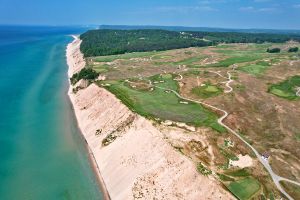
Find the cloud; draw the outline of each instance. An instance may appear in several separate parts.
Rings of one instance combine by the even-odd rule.
[[[200,6],[170,6],[158,7],[157,6],[156,11],[161,12],[175,12],[184,13],[200,11],[218,11],[218,9],[212,7],[207,5],[203,6],[199,5]]]
[[[259,3],[268,2],[273,0],[254,0],[254,2]]]
[[[295,8],[299,8],[300,10],[300,4],[296,4],[292,6]]]
[[[240,0],[202,0],[197,2],[200,4],[204,4],[202,5],[208,4],[212,4],[225,3],[236,2]]]
[[[275,8],[260,8],[256,10],[259,12],[272,12],[278,10]]]
[[[250,6],[246,7],[240,7],[239,10],[242,11],[253,11],[256,9],[254,7]]]
[[[247,6],[249,7],[240,7],[239,9],[240,11],[249,12],[273,12],[277,11],[277,9],[272,7],[258,8],[256,8],[252,6]]]

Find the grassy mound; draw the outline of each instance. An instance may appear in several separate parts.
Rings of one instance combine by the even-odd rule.
[[[208,98],[216,96],[222,93],[223,91],[222,89],[215,85],[212,85],[209,83],[204,84],[206,85],[194,87],[192,90],[192,93],[197,95],[198,96],[202,98]]]

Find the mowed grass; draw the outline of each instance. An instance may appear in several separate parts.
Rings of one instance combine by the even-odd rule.
[[[296,76],[291,77],[284,81],[277,84],[274,84],[270,86],[268,91],[273,94],[279,97],[284,98],[291,100],[295,100],[300,99],[300,97],[296,95],[296,88],[299,87],[300,87],[300,76],[296,75]]]
[[[206,85],[194,87],[192,90],[192,93],[202,98],[208,98],[216,96],[222,93],[223,91],[222,89],[215,85],[212,85],[208,83],[204,84]]]
[[[153,119],[158,118],[162,120],[170,120],[178,122],[182,122],[186,123],[190,125],[199,126],[207,126],[219,132],[224,132],[227,130],[221,126],[217,122],[218,116],[214,113],[197,103],[189,102],[185,104],[180,103],[180,101],[186,101],[179,98],[172,92],[167,92],[163,89],[156,88],[152,91],[143,91],[132,88],[124,82],[120,81],[109,82],[112,84],[106,88],[113,93],[126,105],[133,111],[145,117]],[[171,75],[166,75],[160,78],[166,82],[156,84],[159,85],[158,86],[177,90],[177,82],[173,80]],[[159,79],[156,75],[155,77],[151,77],[151,79]]]
[[[232,182],[227,186],[228,188],[238,199],[243,200],[247,200],[251,198],[252,196],[258,192],[260,188],[260,184],[258,181],[251,177],[249,177],[236,181]]]
[[[242,71],[253,75],[256,76],[262,75],[269,67],[268,65],[262,65],[254,64],[250,64],[252,65],[248,65],[241,67],[237,68]]]
[[[253,55],[249,55],[235,56],[228,58],[225,59],[220,61],[219,63],[208,65],[210,67],[228,67],[234,64],[249,62],[252,62],[262,58],[260,55],[255,54]]]
[[[216,48],[218,49],[214,51],[221,54],[229,58],[227,58],[222,60],[218,63],[210,65],[210,66],[215,67],[227,67],[234,64],[245,63],[250,62],[254,62],[258,60],[260,60],[264,58],[269,58],[270,56],[266,51],[270,44],[251,44],[242,49],[238,49],[238,47],[233,47],[235,46],[224,48]],[[265,63],[256,63],[259,65],[265,66]],[[271,55],[274,56],[279,56],[277,55]]]

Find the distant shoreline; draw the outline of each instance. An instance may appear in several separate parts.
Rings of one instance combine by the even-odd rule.
[[[81,135],[85,141],[87,150],[88,150],[90,162],[91,162],[94,173],[97,175],[97,178],[100,188],[104,200],[110,200],[110,197],[99,169],[98,163],[97,163],[94,155],[90,148],[88,143],[78,124],[78,119],[75,112],[74,111],[74,105],[75,107],[74,101],[74,97],[72,93],[72,86],[70,82],[70,80],[68,80],[69,84],[68,95],[72,108],[76,118],[76,124],[81,134]],[[66,50],[66,54],[68,67],[68,79],[74,74],[76,73],[85,66],[85,63],[83,59],[83,55],[79,58],[81,65],[78,65],[78,61],[75,61],[73,56],[74,52],[76,52],[80,54],[80,49],[79,49],[81,41],[80,40],[78,36],[72,35],[71,36],[75,39],[70,43],[69,43]]]

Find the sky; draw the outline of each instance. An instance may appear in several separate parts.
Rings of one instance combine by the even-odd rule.
[[[253,28],[276,29],[300,29],[300,0],[0,0],[0,24],[37,25],[96,25],[100,24],[113,25],[156,25],[179,26],[206,27],[233,28]]]

